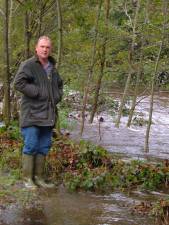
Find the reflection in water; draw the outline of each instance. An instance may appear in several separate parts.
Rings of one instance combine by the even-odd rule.
[[[45,203],[45,214],[49,225],[113,225],[132,225],[130,224],[137,225],[153,225],[154,223],[153,219],[145,216],[140,215],[132,215],[131,210],[132,205],[138,201],[138,196],[136,200],[136,198],[129,197],[125,195],[120,193],[116,193],[109,195],[97,195],[90,193],[69,193],[65,191],[62,187],[58,192],[49,196]]]
[[[114,193],[106,195],[99,195],[88,192],[72,193],[67,192],[62,186],[55,190],[51,194],[46,193],[39,193],[41,197],[41,202],[40,207],[35,207],[33,204],[32,207],[21,208],[21,206],[9,206],[2,214],[0,210],[0,225],[156,225],[162,225],[159,221],[155,223],[154,219],[147,215],[144,216],[143,214],[133,213],[133,208],[136,204],[140,204],[141,202],[156,201],[161,198],[168,196],[163,193],[154,192],[150,193],[144,193],[137,191],[133,192],[131,195],[123,193]]]

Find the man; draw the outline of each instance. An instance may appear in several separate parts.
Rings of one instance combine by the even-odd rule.
[[[23,175],[25,182],[25,186],[32,189],[36,189],[37,186],[44,187],[50,187],[50,184],[47,184],[44,179],[44,172],[45,158],[51,146],[52,132],[52,128],[54,127],[56,120],[57,111],[56,104],[61,101],[63,90],[63,84],[62,80],[57,72],[55,68],[55,60],[50,55],[52,46],[51,41],[48,36],[43,36],[39,38],[35,48],[36,55],[31,58],[23,62],[20,66],[15,78],[14,83],[15,89],[22,93],[20,116],[21,133],[22,133],[24,139],[23,156]]]

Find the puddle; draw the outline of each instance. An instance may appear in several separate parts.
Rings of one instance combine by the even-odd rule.
[[[57,192],[58,193],[51,195],[45,203],[45,214],[50,225],[110,225],[117,225],[115,224],[122,225],[132,225],[130,224],[137,225],[150,225],[154,224],[154,219],[148,216],[138,215],[134,215],[130,212],[132,207],[137,201],[138,203],[142,200],[146,198],[144,197],[146,196],[138,198],[139,195],[137,193],[136,198],[128,196],[122,193],[115,193],[108,195],[98,195],[90,193],[68,193],[62,189]]]

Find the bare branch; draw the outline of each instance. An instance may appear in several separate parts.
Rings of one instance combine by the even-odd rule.
[[[0,12],[1,16],[5,16],[4,12],[0,7]]]
[[[16,0],[19,4],[23,5],[23,2],[19,1],[21,0]]]
[[[129,14],[128,15],[127,4],[125,1],[124,10],[124,11],[130,22],[132,29],[133,27],[133,23],[131,18]]]

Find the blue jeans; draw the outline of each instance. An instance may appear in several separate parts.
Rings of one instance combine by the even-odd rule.
[[[29,127],[21,128],[21,132],[23,136],[24,142],[23,153],[25,154],[34,155],[38,154],[47,155],[50,149],[52,141],[51,142],[52,136],[52,128],[50,127],[44,127],[33,126]]]

